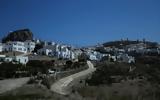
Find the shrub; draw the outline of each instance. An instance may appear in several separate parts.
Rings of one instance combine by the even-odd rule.
[[[42,81],[42,84],[45,86],[49,89],[51,88],[51,85],[48,78],[44,78]]]

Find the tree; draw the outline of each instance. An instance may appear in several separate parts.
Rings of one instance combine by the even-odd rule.
[[[71,60],[67,60],[69,61],[66,61],[66,64],[67,68],[71,68],[73,63]]]
[[[43,48],[44,44],[45,43],[39,43],[41,44],[36,44],[33,52],[38,52],[36,51],[40,49]]]
[[[87,55],[84,53],[83,53],[79,56],[78,57],[78,61],[81,62],[85,62],[89,59]]]
[[[28,62],[27,65],[27,66],[29,70],[32,75],[36,75],[39,71],[40,72],[44,74],[47,74],[48,73],[48,69],[51,68],[50,64],[44,61],[34,60],[32,60]]]

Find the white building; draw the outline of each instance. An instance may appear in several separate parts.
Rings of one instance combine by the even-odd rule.
[[[87,53],[86,53],[88,56],[90,60],[101,60],[101,59],[103,56],[104,55],[96,51],[92,50],[87,50]]]
[[[13,60],[17,61],[19,63],[23,64],[27,64],[28,60],[29,62],[28,56],[17,56],[13,57]]]
[[[74,59],[78,59],[78,55],[79,56],[83,53],[82,50],[78,49],[74,49],[73,51],[74,55]]]
[[[15,41],[17,42],[8,42],[5,44],[3,44],[3,51],[8,51],[9,52],[16,51],[20,52],[27,53],[27,48],[25,47],[23,42]]]
[[[48,55],[46,56],[51,55],[55,55],[54,52],[56,48],[54,47],[56,46],[47,45],[49,46],[46,46],[42,48],[37,51],[39,53],[37,54],[44,55]]]
[[[135,63],[135,58],[131,56],[128,56],[128,54],[122,53],[120,53],[117,57],[117,61],[129,63]]]
[[[58,53],[58,58],[71,59],[73,58],[74,54],[72,54],[71,48],[65,45],[61,45],[57,53]]]
[[[4,51],[3,50],[3,46],[4,45],[0,44],[0,52]]]
[[[27,49],[27,52],[31,53],[34,49],[35,47],[35,42],[30,41],[32,40],[28,40],[24,42],[24,47],[28,48]]]
[[[3,61],[6,62],[12,62],[16,63],[27,64],[27,63],[29,60],[27,56],[12,56],[0,55],[0,61],[3,62]]]
[[[56,44],[54,45],[49,45],[45,46],[42,48],[38,50],[38,54],[50,56],[54,56],[58,58],[69,59],[74,59],[75,57],[74,58],[75,55],[73,51],[72,52],[71,48],[65,45],[62,45]]]
[[[8,42],[4,44],[2,44],[2,51],[8,51],[9,52],[16,51],[24,53],[28,53],[27,52],[29,53],[33,51],[35,47],[35,43],[31,41],[19,42],[21,41],[15,41],[11,42]]]
[[[144,53],[146,49],[146,44],[142,43],[137,43],[139,44],[135,44],[127,45],[126,48],[128,52],[135,51],[138,53]]]

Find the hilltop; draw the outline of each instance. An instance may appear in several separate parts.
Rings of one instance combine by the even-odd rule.
[[[2,42],[5,43],[9,41],[23,41],[21,42],[28,40],[33,40],[33,33],[28,29],[19,29],[21,30],[17,30],[9,33],[6,37],[2,38]]]
[[[139,40],[130,40],[126,39],[128,40],[120,40],[114,41],[106,42],[102,44],[104,47],[110,47],[123,48],[125,46],[133,44],[143,43],[147,44],[148,47],[152,47],[153,48],[157,46],[159,44],[157,42],[145,41],[145,39],[141,41]]]

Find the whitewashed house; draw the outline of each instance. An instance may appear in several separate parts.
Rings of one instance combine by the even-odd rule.
[[[137,43],[139,44],[135,44],[127,45],[126,48],[128,52],[135,51],[138,53],[144,53],[146,50],[146,44],[142,43]]]
[[[1,42],[0,44],[0,52],[4,51],[3,50],[3,46]]]
[[[55,54],[55,48],[56,50],[55,46],[50,45],[46,45],[48,46],[45,46],[37,51],[39,53],[37,54],[43,55],[45,55],[50,56],[48,55],[52,56],[50,55],[54,56]]]
[[[91,54],[89,56],[90,61],[91,60],[98,60],[96,56],[97,55]]]
[[[82,50],[78,49],[74,49],[73,51],[74,59],[78,59],[78,55],[79,56],[83,53]]]
[[[73,58],[74,54],[72,54],[71,48],[65,45],[61,45],[58,51],[58,58],[71,59]]]
[[[5,57],[3,61],[8,62],[12,62],[13,61],[13,57]]]
[[[13,42],[8,42],[1,45],[2,51],[6,51],[10,52],[15,51],[25,53],[30,53],[34,50],[35,46],[35,43],[31,41],[19,42],[21,41],[11,41]]]
[[[112,51],[114,49],[110,47],[104,47],[105,51],[108,52]]]
[[[40,40],[38,39],[34,39],[35,44],[39,44],[40,42]]]
[[[103,56],[104,55],[96,51],[92,50],[87,50],[87,53],[86,53],[88,56],[90,60],[101,60],[101,59]]]
[[[28,48],[27,49],[27,52],[31,53],[34,49],[35,47],[35,42],[30,41],[32,40],[28,40],[24,42],[24,47]]]
[[[29,60],[28,61],[28,56],[20,56],[22,55],[16,56],[12,56],[0,55],[0,61],[3,62],[3,61],[6,62],[12,62],[16,63],[27,64],[27,63]]]
[[[29,62],[28,56],[17,56],[13,57],[13,60],[17,61],[19,63],[23,64],[27,64],[28,60]]]
[[[109,56],[109,58],[113,60],[114,62],[117,61],[117,57],[115,56],[111,56],[113,55]]]
[[[55,45],[49,45],[45,46],[42,48],[38,50],[38,54],[50,56],[54,56],[58,58],[69,59],[75,59],[75,55],[73,51],[72,52],[71,48],[65,45],[53,44]]]
[[[117,59],[117,61],[122,62],[131,63],[135,63],[135,58],[131,56],[128,56],[128,54],[122,53],[121,53],[116,57]]]
[[[0,55],[0,60],[1,62],[4,61],[5,57],[7,56],[5,55]]]
[[[20,52],[27,53],[27,49],[24,45],[24,42],[15,41],[13,42],[8,42],[3,45],[3,51],[8,51],[9,52],[16,51]]]

